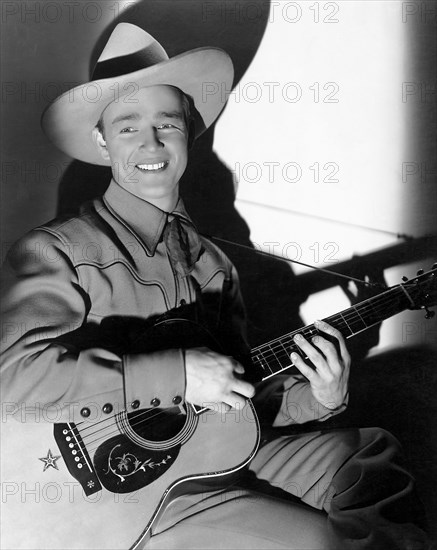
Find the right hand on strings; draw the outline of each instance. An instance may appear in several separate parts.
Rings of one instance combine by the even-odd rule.
[[[186,380],[186,390],[185,397],[187,402],[203,407],[212,408],[214,403],[223,403],[226,411],[232,408],[242,408],[245,404],[247,398],[251,398],[255,393],[254,386],[237,377],[245,372],[243,366],[231,357],[222,355],[202,346],[202,348],[186,349],[185,356]]]

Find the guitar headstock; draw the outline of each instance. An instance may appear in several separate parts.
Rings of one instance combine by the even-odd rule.
[[[434,311],[429,311],[428,308],[437,304],[437,263],[435,263],[430,271],[426,272],[422,270],[418,270],[416,277],[409,280],[404,276],[402,286],[411,303],[411,309],[423,309],[427,311],[425,317],[428,319],[434,317],[435,313]]]

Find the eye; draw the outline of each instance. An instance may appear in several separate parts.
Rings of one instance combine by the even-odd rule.
[[[125,133],[131,133],[137,131],[132,127],[128,127],[124,128],[119,132],[123,134],[123,133],[127,134]]]
[[[162,124],[158,126],[157,125],[157,129],[161,130],[162,129],[173,129],[173,128],[177,129],[177,127],[172,124],[168,123],[164,124]]]

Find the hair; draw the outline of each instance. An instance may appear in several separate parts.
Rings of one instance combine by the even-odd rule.
[[[194,109],[194,102],[191,96],[188,95],[178,88],[174,86],[171,87],[175,88],[179,92],[182,100],[182,104],[184,119],[188,132],[188,142],[190,147],[193,142],[195,134],[194,121],[194,117],[192,113]],[[101,133],[104,139],[104,128],[103,115],[104,111],[102,111],[99,119],[96,124],[97,130]]]

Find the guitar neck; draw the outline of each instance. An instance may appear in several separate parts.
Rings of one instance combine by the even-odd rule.
[[[414,307],[414,289],[406,291],[403,285],[399,285],[380,294],[324,319],[328,323],[339,331],[345,338],[349,338],[408,308]],[[294,343],[293,338],[297,333],[301,334],[306,338],[310,338],[320,333],[313,324],[296,330],[255,348],[251,352],[251,359],[261,381],[265,380],[291,367],[290,353],[296,352],[302,355],[300,348]]]

